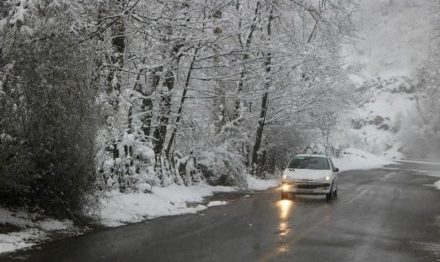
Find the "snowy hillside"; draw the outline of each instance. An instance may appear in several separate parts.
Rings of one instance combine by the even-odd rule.
[[[385,80],[377,79],[368,83],[358,90],[366,100],[357,108],[350,113],[344,118],[335,135],[335,140],[343,147],[355,147],[378,155],[382,155],[388,158],[400,158],[404,149],[400,139],[401,135],[404,131],[402,126],[405,118],[412,112],[415,106],[414,96],[415,86],[413,82],[410,78],[402,77],[395,77]]]
[[[416,87],[414,76],[416,71],[426,59],[430,49],[431,9],[435,1],[431,0],[361,0],[360,9],[356,15],[355,21],[358,29],[356,38],[344,48],[347,65],[358,69],[350,76],[358,85],[359,104],[341,120],[341,123],[334,137],[335,141],[344,147],[353,147],[390,158],[400,158],[405,150],[405,145],[401,143],[407,119],[415,112],[415,105],[414,94]]]

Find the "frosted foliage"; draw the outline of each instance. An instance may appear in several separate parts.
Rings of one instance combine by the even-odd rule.
[[[246,187],[248,179],[245,174],[261,176],[269,175],[284,165],[283,161],[294,151],[300,151],[314,140],[330,144],[331,134],[334,130],[335,114],[346,109],[351,102],[350,91],[351,86],[341,53],[343,41],[354,33],[351,15],[356,8],[356,1],[306,1],[304,5],[297,1],[284,0],[278,1],[227,1],[220,5],[215,0],[171,1],[146,0],[142,1],[22,0],[0,1],[0,41],[2,45],[0,67],[0,104],[2,116],[28,117],[29,111],[23,110],[22,92],[28,88],[21,83],[23,78],[33,78],[43,97],[61,86],[66,88],[66,94],[92,92],[88,104],[77,109],[94,108],[90,114],[78,120],[81,124],[90,121],[94,123],[90,130],[95,143],[88,141],[88,148],[95,153],[93,178],[90,187],[105,191],[124,193],[152,193],[156,187],[166,187],[174,184],[189,186],[203,183]],[[29,64],[16,42],[32,47],[44,44],[39,51],[46,57],[59,47],[64,47],[48,66],[39,63]],[[18,121],[2,118],[0,122],[8,124],[8,128],[0,131],[4,140],[23,151],[27,151],[25,139],[17,139],[17,134],[26,132],[17,128]],[[52,114],[64,112],[76,101],[66,101],[62,95],[60,100],[53,104],[61,109]],[[61,135],[53,141],[77,141],[77,126],[69,126],[73,134],[68,139]],[[19,62],[30,67],[15,75],[8,72]],[[73,69],[82,70],[76,79],[66,78]],[[82,64],[74,65],[70,56],[83,59]],[[52,85],[50,77],[54,77],[60,85]],[[11,59],[4,63],[3,55]],[[68,66],[71,70],[58,70]],[[61,123],[49,123],[57,127]],[[3,84],[13,81],[15,85]]]

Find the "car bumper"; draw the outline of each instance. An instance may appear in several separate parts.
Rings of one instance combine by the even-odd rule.
[[[285,192],[299,194],[306,194],[310,195],[321,194],[327,194],[330,192],[331,188],[331,181],[329,182],[306,182],[308,183],[300,182],[283,182],[281,188],[282,192]]]

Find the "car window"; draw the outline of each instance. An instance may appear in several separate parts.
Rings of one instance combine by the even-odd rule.
[[[328,160],[330,163],[331,169],[334,169],[335,167],[335,166],[331,159],[329,157]]]
[[[321,170],[325,170],[330,169],[329,163],[326,158],[322,157],[302,156],[298,156],[300,157],[295,157],[289,164],[288,168],[299,169],[308,169]]]

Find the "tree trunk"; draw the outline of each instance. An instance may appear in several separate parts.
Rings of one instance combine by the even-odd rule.
[[[163,149],[168,127],[169,119],[171,112],[172,92],[174,88],[175,84],[175,71],[180,60],[177,56],[181,46],[175,43],[171,50],[171,54],[170,55],[172,63],[173,63],[165,74],[163,84],[163,91],[161,91],[161,100],[159,106],[160,108],[159,125],[154,131],[154,151],[157,157],[161,154]],[[168,34],[171,36],[172,32],[170,28]]]
[[[226,120],[226,94],[225,85],[222,79],[217,80],[214,88],[215,96],[213,103],[213,114],[215,119],[216,133],[219,133],[224,125]],[[220,46],[218,44],[214,44],[214,56],[213,61],[214,67],[219,68],[221,63],[219,55],[220,50]],[[213,32],[218,38],[223,33],[223,29],[219,26],[214,28]],[[222,11],[218,10],[213,16],[214,18],[214,22],[221,20],[222,16]]]
[[[253,22],[247,35],[246,36],[244,44],[239,33],[238,37],[241,47],[244,52],[242,56],[243,67],[240,71],[240,76],[237,84],[236,91],[236,97],[234,103],[234,109],[233,118],[236,119],[240,118],[241,114],[241,105],[242,101],[241,94],[243,90],[244,83],[246,75],[245,62],[250,58],[248,53],[252,42],[254,32],[257,27],[257,23],[258,15],[260,8],[260,2],[257,3],[254,13],[254,17]],[[238,0],[236,7],[238,11],[240,8],[240,3]],[[239,31],[241,28],[241,20],[239,23]]]
[[[141,105],[142,112],[146,112],[143,118],[142,119],[142,130],[144,134],[145,138],[145,140],[148,140],[148,138],[151,134],[151,124],[153,116],[153,106],[154,100],[153,102],[152,94],[154,93],[158,86],[160,81],[160,78],[157,72],[157,71],[161,71],[163,69],[155,69],[150,73],[149,78],[150,81],[147,81],[147,85],[146,90],[142,92],[144,98],[142,101],[142,107]]]
[[[181,97],[176,120],[167,146],[166,153],[166,154],[169,160],[171,156],[170,155],[171,149],[173,145],[177,131],[178,125],[180,121],[184,103],[185,101],[190,81],[192,71],[197,53],[199,49],[199,47],[197,47],[194,52],[190,65],[185,81],[184,87],[183,88],[182,97]]]
[[[255,175],[261,175],[261,170],[257,167],[261,166],[259,157],[259,153],[261,146],[266,118],[269,102],[269,90],[272,82],[270,77],[270,73],[272,68],[272,64],[271,51],[265,53],[266,58],[264,65],[265,65],[266,77],[264,85],[264,91],[262,99],[260,115],[258,122],[254,147],[252,153],[252,170]],[[271,34],[271,26],[273,19],[273,8],[272,4],[271,4],[267,27],[267,33],[268,39],[270,42]]]

